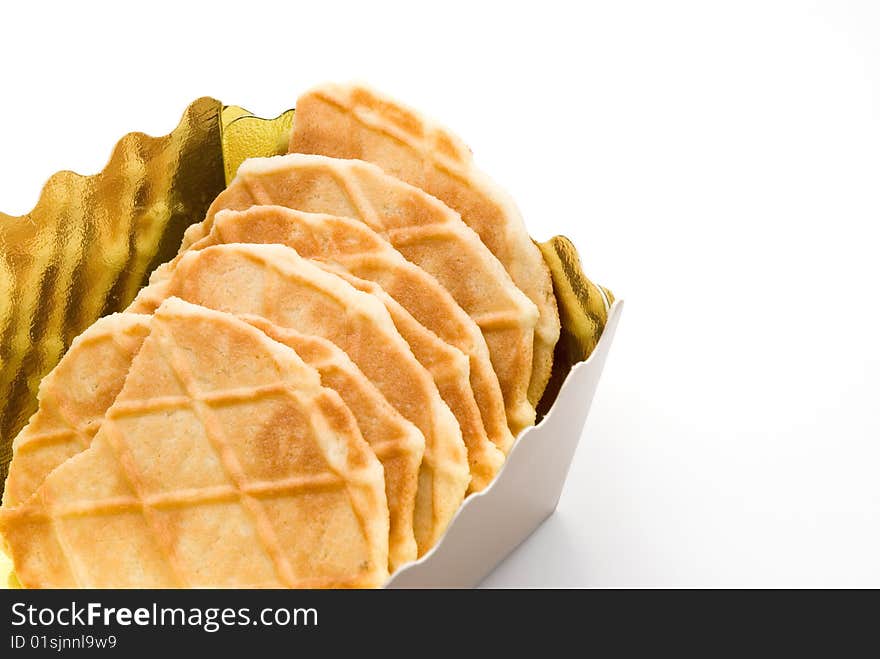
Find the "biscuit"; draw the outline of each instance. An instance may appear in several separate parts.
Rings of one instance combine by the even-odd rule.
[[[326,84],[306,92],[297,100],[289,151],[363,160],[376,164],[389,173],[435,196],[460,214],[463,221],[477,232],[481,239],[505,267],[515,283],[537,305],[540,315],[535,329],[532,374],[529,386],[529,401],[536,406],[549,380],[555,346],[560,334],[560,321],[549,270],[539,251],[529,236],[522,217],[511,197],[475,166],[471,152],[458,137],[434,121],[392,99],[360,85]]]

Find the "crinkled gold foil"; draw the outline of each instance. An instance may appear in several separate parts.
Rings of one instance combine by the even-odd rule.
[[[134,132],[120,139],[105,169],[92,177],[63,171],[49,178],[33,211],[18,218],[0,213],[0,465],[0,482],[5,482],[11,451],[11,441],[36,408],[35,396],[40,380],[57,362],[75,337],[101,316],[126,307],[154,267],[176,254],[185,227],[202,218],[210,202],[225,187],[220,124],[221,103],[204,97],[190,104],[177,128],[167,136],[157,138]]]
[[[554,352],[554,362],[550,380],[537,409],[539,418],[545,415],[555,400],[561,386],[573,365],[588,358],[598,342],[606,323],[609,309],[615,299],[609,290],[595,285],[583,273],[577,250],[568,238],[557,236],[538,245],[551,272],[554,290],[558,305],[561,323],[561,335]]]
[[[156,138],[137,133],[128,134],[118,143],[104,171],[90,177],[64,171],[51,177],[34,209],[23,217],[13,217],[0,213],[0,394],[4,403],[0,415],[0,483],[5,482],[13,438],[36,408],[36,392],[41,378],[55,365],[74,338],[99,317],[126,307],[153,269],[176,254],[184,229],[190,224],[201,220],[210,202],[234,176],[240,164],[249,157],[285,154],[294,114],[292,109],[273,119],[262,119],[237,106],[222,106],[218,100],[203,98],[191,104],[177,128],[167,136]],[[556,350],[553,375],[538,410],[542,415],[549,409],[572,365],[587,358],[601,335],[612,298],[610,292],[594,285],[583,274],[574,245],[561,236],[539,245],[551,271],[562,323],[562,335]]]
[[[287,111],[273,119],[262,119],[237,106],[230,106],[224,109],[222,117],[222,140],[226,179],[227,184],[233,179],[241,163],[248,158],[281,155],[287,153],[288,143],[293,122],[294,110]]]

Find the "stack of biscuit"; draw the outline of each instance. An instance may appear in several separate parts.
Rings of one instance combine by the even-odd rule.
[[[535,422],[535,408],[547,384],[560,325],[549,272],[512,201],[475,167],[469,150],[450,132],[396,102],[360,86],[325,85],[298,99],[288,155],[247,160],[201,221],[188,229],[178,256],[157,269],[127,311],[102,318],[80,336],[39,388],[39,409],[16,439],[0,515],[0,533],[24,587],[378,587],[396,570],[426,553],[439,541],[465,497],[488,487],[500,470],[517,434]]]

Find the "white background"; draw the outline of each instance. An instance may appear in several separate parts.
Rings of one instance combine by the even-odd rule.
[[[324,80],[362,79],[441,119],[468,141],[483,167],[515,195],[536,238],[565,233],[579,245],[587,272],[627,301],[627,308],[558,512],[486,581],[491,586],[880,586],[880,313],[877,305],[880,197],[880,4],[868,2],[769,2],[459,3],[448,1],[429,3],[276,3],[159,3],[99,5],[14,3],[3,9],[0,49],[0,208],[9,213],[27,212],[49,174],[67,167],[86,174],[102,168],[116,139],[133,129],[160,135],[172,129],[188,101],[205,94],[271,116],[293,105],[298,93]]]

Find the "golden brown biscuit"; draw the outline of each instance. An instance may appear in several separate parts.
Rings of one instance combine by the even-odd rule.
[[[150,285],[139,294],[132,306],[133,311],[149,312],[166,297],[175,296],[193,303],[231,313],[260,315],[276,325],[323,337],[340,347],[402,415],[417,426],[425,438],[426,446],[420,474],[414,519],[414,528],[420,555],[432,546],[443,532],[462,501],[470,479],[465,446],[457,420],[442,399],[430,375],[419,363],[396,329],[385,307],[372,296],[356,290],[337,276],[325,271],[287,247],[276,245],[228,244],[185,253],[175,265],[171,277]]]
[[[224,209],[242,210],[255,205],[276,204],[307,212],[324,213],[359,219],[386,238],[405,258],[434,276],[473,319],[483,332],[504,397],[509,425],[514,434],[534,422],[535,411],[527,396],[531,376],[534,327],[538,319],[537,308],[514,284],[502,265],[455,212],[423,191],[386,174],[374,165],[356,160],[341,160],[309,155],[293,154],[287,156],[251,159],[242,164],[234,181],[213,203],[202,223],[191,226],[185,234],[182,251],[210,233],[215,213]]]
[[[471,152],[458,137],[435,122],[398,102],[363,86],[326,84],[305,93],[297,100],[289,151],[363,160],[375,163],[391,174],[428,192],[459,213],[463,221],[477,232],[482,240],[507,269],[516,285],[537,305],[540,315],[534,336],[533,367],[528,399],[536,406],[550,377],[554,348],[560,334],[560,323],[549,270],[528,234],[523,219],[512,198],[475,166]]]
[[[272,339],[290,347],[310,366],[319,372],[322,385],[337,392],[352,412],[364,438],[374,451],[384,468],[386,489],[390,519],[389,544],[389,571],[393,572],[404,564],[417,558],[417,546],[413,529],[413,515],[417,491],[418,475],[425,447],[425,440],[418,428],[404,418],[366,377],[341,349],[329,341],[313,335],[308,335],[275,325],[259,316],[241,316],[242,319],[259,328]]]
[[[101,318],[73,341],[69,349],[51,372],[41,380],[38,395],[38,409],[13,442],[13,456],[5,486],[2,506],[9,508],[19,505],[32,495],[50,472],[69,458],[88,447],[99,428],[105,413],[121,390],[133,358],[149,330],[149,316],[123,313]]]
[[[29,501],[14,509],[0,511],[0,529],[10,549],[19,581],[27,587],[373,587],[387,579],[388,515],[382,467],[360,434],[352,414],[335,392],[321,387],[319,376],[290,349],[236,318],[171,299],[157,309],[146,338],[117,397],[90,447],[53,471]]]

